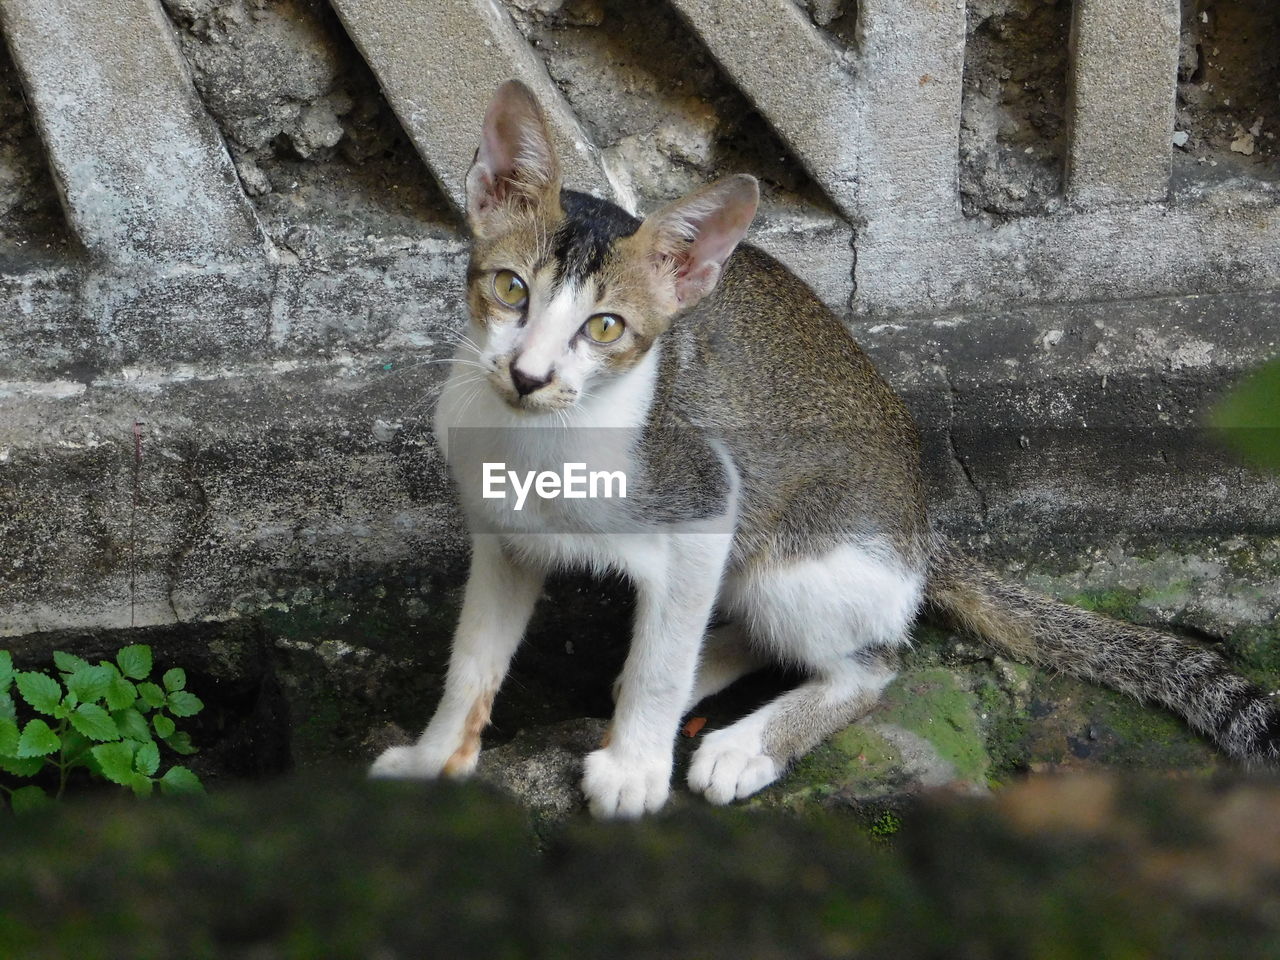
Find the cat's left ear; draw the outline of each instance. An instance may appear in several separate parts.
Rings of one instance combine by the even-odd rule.
[[[690,307],[711,292],[718,281],[724,264],[745,235],[755,215],[759,201],[758,183],[754,177],[741,174],[720,179],[667,206],[644,221],[636,235],[656,272],[656,281],[662,294],[671,298],[673,308],[680,310]]]
[[[513,215],[558,197],[560,184],[559,165],[551,134],[540,106],[529,89],[514,79],[499,87],[490,103],[484,120],[480,145],[466,179],[467,219],[476,236],[491,236],[505,231]]]

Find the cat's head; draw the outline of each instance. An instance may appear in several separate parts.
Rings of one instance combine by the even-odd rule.
[[[480,146],[466,180],[467,218],[474,237],[468,276],[468,301],[482,363],[490,368],[489,383],[509,405],[532,412],[569,408],[601,381],[624,376],[637,365],[678,315],[714,290],[724,264],[747,231],[760,199],[755,179],[744,174],[720,179],[640,221],[610,203],[562,189],[557,155],[543,113],[527,88],[514,80],[499,88],[486,113]]]

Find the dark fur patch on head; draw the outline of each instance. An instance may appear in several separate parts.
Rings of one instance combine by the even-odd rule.
[[[615,242],[619,239],[634,234],[641,222],[613,203],[574,191],[564,190],[560,196],[564,217],[553,238],[552,247],[557,273],[557,282],[561,283],[568,279],[580,281],[601,270]]]

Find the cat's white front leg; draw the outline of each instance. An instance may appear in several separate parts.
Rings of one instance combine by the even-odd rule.
[[[415,744],[387,749],[373,764],[369,773],[376,777],[432,779],[439,776],[464,777],[473,772],[479,756],[480,734],[488,721],[492,701],[508,669],[512,657],[521,640],[544,581],[544,572],[512,562],[495,535],[473,535],[470,570],[441,702],[421,738]]]
[[[728,536],[709,535],[673,535],[663,541],[662,559],[647,572],[632,571],[637,583],[636,621],[628,657],[620,678],[616,707],[606,744],[586,758],[582,785],[592,813],[599,817],[633,818],[660,809],[669,797],[674,741],[682,711],[693,689],[701,642],[714,605],[729,546]]]

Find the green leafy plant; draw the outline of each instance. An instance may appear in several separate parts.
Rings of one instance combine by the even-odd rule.
[[[96,666],[70,653],[53,653],[57,676],[35,671],[15,671],[10,652],[0,650],[0,770],[19,781],[40,777],[51,785],[55,799],[63,795],[71,772],[78,768],[147,797],[158,786],[163,793],[203,792],[203,787],[196,774],[183,765],[171,765],[162,775],[160,743],[181,756],[196,753],[189,734],[177,729],[177,720],[197,715],[205,705],[186,688],[187,676],[181,668],[168,669],[156,682],[149,679],[154,665],[150,646],[134,645],[121,648],[113,662],[102,661]],[[31,810],[51,801],[45,786],[35,783],[13,786],[0,781],[0,798],[6,798],[16,812]],[[36,714],[22,723],[18,707],[23,704]]]

